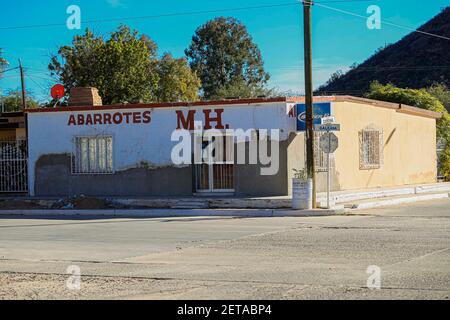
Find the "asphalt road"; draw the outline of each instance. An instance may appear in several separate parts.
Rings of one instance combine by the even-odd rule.
[[[0,299],[379,299],[450,299],[450,199],[403,206],[363,211],[351,216],[293,218],[234,218],[103,219],[0,218]],[[77,265],[81,271],[81,290],[69,290],[66,285],[68,278],[67,267]],[[367,289],[368,266],[378,266],[381,271],[381,290]]]

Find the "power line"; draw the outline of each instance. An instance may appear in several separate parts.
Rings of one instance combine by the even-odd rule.
[[[53,79],[53,75],[52,77],[49,71],[45,72],[47,71],[29,71],[28,74],[33,75],[44,77],[51,79]],[[28,71],[28,68],[25,69]]]
[[[116,22],[120,22],[130,20],[144,20],[160,18],[172,17],[185,16],[227,12],[244,11],[260,9],[282,7],[297,6],[301,4],[301,1],[297,2],[293,2],[276,4],[261,5],[255,6],[239,7],[223,9],[207,10],[201,11],[179,12],[169,13],[163,14],[142,16],[126,17],[106,19],[100,19],[88,20],[82,23],[84,24],[101,23]],[[32,25],[14,26],[0,27],[0,31],[3,30],[14,30],[21,29],[36,28],[55,27],[66,26],[66,23],[51,23],[49,24],[40,24]],[[329,3],[360,2],[377,1],[375,0],[335,0],[333,1],[322,1],[319,3]],[[319,2],[313,2],[316,4]]]
[[[36,71],[49,72],[49,71],[47,68],[46,70],[44,66],[43,69],[39,68],[30,67],[26,67],[27,70],[32,70]]]
[[[1,74],[11,71],[19,69],[19,67],[14,67],[16,68],[5,69],[7,70],[1,70],[0,73]]]
[[[32,82],[43,90],[43,92],[48,92],[48,90],[49,89],[45,88],[36,81],[33,79],[34,78],[28,75],[26,75],[27,78],[32,81]]]
[[[280,7],[295,6],[300,5],[297,1],[296,3],[289,3],[266,5],[254,6],[212,10],[197,11],[185,12],[171,13],[155,15],[128,17],[105,19],[86,20],[84,24],[98,23],[113,22],[118,22],[130,20],[143,20],[160,18],[181,16],[198,15],[205,14],[226,12],[241,11],[257,9],[270,8]],[[0,27],[0,30],[12,30],[16,29],[37,28],[48,27],[65,26],[65,23],[50,23],[52,24],[29,25],[22,26],[4,27]]]
[[[436,34],[431,33],[423,31],[410,27],[397,24],[384,20],[383,19],[383,24],[384,24],[396,27],[415,32],[434,37],[439,38],[446,40],[450,40],[450,38]],[[325,5],[322,3],[315,2],[314,4],[320,7],[321,7],[334,11],[361,18],[367,20],[367,16],[362,15],[352,12],[351,12],[336,8]]]
[[[11,75],[2,76],[0,80],[6,79],[17,78],[21,76],[18,74],[12,75],[14,74],[9,74]]]

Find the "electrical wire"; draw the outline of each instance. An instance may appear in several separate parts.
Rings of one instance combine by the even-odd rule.
[[[82,24],[102,23],[115,22],[119,22],[131,20],[144,20],[160,18],[173,17],[196,15],[201,15],[205,14],[229,12],[242,11],[270,8],[297,6],[301,4],[301,0],[297,2],[294,2],[275,4],[252,6],[210,10],[197,11],[183,12],[178,12],[154,15],[141,16],[129,17],[113,18],[109,19],[99,19],[87,20]],[[67,25],[64,23],[50,23],[48,24],[25,25],[21,26],[12,26],[0,27],[0,31],[5,30],[13,30],[33,28],[58,27]],[[321,3],[346,3],[344,2],[352,3],[374,1],[378,0],[335,0],[333,1],[328,1],[314,2],[314,4]]]
[[[442,39],[446,40],[450,40],[450,38],[432,33],[427,32],[417,29],[410,27],[397,24],[385,20],[381,20],[383,24],[400,28],[410,31]],[[367,16],[366,16],[340,9],[325,5],[323,3],[319,3],[315,2],[314,4],[320,7],[321,7],[337,12],[353,16],[367,20]]]
[[[28,75],[25,75],[26,78],[32,81],[32,82],[43,90],[43,92],[48,92],[48,89],[43,87],[43,86],[33,79],[34,78]]]
[[[131,20],[144,20],[160,18],[196,15],[215,13],[228,12],[250,10],[256,9],[271,8],[280,7],[295,6],[300,4],[297,2],[295,3],[289,3],[279,4],[265,5],[233,8],[225,9],[210,10],[172,13],[153,15],[142,16],[128,17],[105,19],[100,19],[88,20],[82,23],[86,24],[99,23],[115,22],[119,22]],[[0,31],[3,30],[9,30],[24,29],[33,28],[54,27],[65,26],[65,23],[53,23],[49,24],[26,25],[22,26],[0,27]]]
[[[4,70],[0,70],[0,74],[1,74],[11,71],[18,69],[19,69],[19,67],[16,67],[12,68]]]

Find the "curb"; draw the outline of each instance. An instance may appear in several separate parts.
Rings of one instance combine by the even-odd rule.
[[[422,195],[413,197],[382,200],[357,204],[352,204],[350,210],[356,210],[369,209],[388,206],[393,206],[398,205],[418,202],[425,201],[443,199],[450,197],[450,193],[439,193],[441,194]]]
[[[77,217],[106,218],[156,218],[179,217],[318,217],[325,216],[344,215],[353,211],[406,204],[410,203],[450,198],[450,193],[420,195],[412,197],[384,200],[355,204],[350,204],[346,207],[339,205],[331,209],[305,210],[273,209],[143,209],[137,210],[117,209],[95,210],[74,210],[52,209],[26,210],[0,210],[0,218],[9,216],[44,217]]]
[[[0,217],[5,216],[54,217],[72,217],[76,216],[81,217],[128,218],[154,218],[177,217],[303,217],[326,216],[336,215],[345,213],[346,210],[340,209],[320,210],[258,210],[244,209],[240,210],[236,209],[231,210],[199,209],[178,209],[174,210],[168,209],[154,209],[132,210],[117,210],[113,209],[109,210],[0,210]]]

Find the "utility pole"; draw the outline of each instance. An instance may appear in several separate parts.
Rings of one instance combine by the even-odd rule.
[[[314,209],[317,207],[316,194],[317,187],[316,184],[314,148],[314,133],[313,122],[314,118],[313,101],[312,67],[312,47],[311,14],[311,8],[313,4],[313,0],[303,0],[304,18],[304,42],[305,76],[305,102],[306,106],[307,148],[307,171],[308,179],[312,181],[313,196],[312,197],[312,206]]]
[[[21,59],[19,59],[19,64],[21,80],[22,96],[22,107],[24,111],[26,108],[26,94],[25,87],[24,76],[24,72],[22,64]]]

